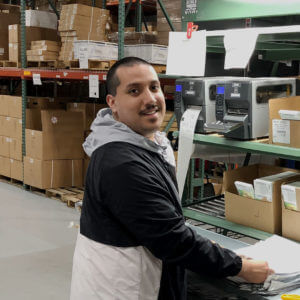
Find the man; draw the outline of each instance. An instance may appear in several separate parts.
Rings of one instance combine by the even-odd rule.
[[[87,173],[84,198],[80,223],[80,230],[74,255],[71,295],[71,300],[118,299],[123,300],[186,299],[186,290],[185,269],[220,277],[239,275],[249,281],[257,283],[264,281],[270,271],[266,262],[243,260],[232,252],[200,236],[185,224],[177,191],[174,156],[168,140],[159,130],[165,114],[165,101],[156,72],[150,64],[143,60],[131,57],[120,60],[111,68],[107,75],[107,84],[108,94],[106,99],[110,108],[101,110],[92,125],[92,132],[84,144],[85,150],[91,159]]]

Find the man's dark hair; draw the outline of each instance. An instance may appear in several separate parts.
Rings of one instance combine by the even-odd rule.
[[[151,65],[151,64],[144,60],[140,58],[136,57],[125,57],[125,58],[118,60],[110,69],[107,74],[106,86],[107,88],[107,93],[112,95],[115,96],[117,88],[120,83],[120,81],[116,74],[116,72],[119,67],[126,66],[131,66],[141,64]]]

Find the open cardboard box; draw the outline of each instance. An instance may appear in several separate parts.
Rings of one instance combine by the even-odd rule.
[[[282,198],[282,236],[295,240],[300,241],[300,211],[293,210],[285,208],[284,202]],[[298,204],[300,201],[300,189],[296,189],[296,200]],[[300,181],[300,174],[297,179],[296,177],[292,182],[295,181]],[[290,183],[290,179],[288,182],[284,182],[283,184]]]
[[[224,175],[225,203],[225,215],[227,220],[264,231],[272,233],[281,234],[281,229],[282,225],[281,218],[281,183],[287,180],[280,180],[273,183],[273,201],[271,202],[263,200],[257,200],[250,198],[239,196],[234,183],[236,181],[241,181],[253,184],[254,179],[289,171],[295,171],[295,178],[299,175],[296,170],[260,164],[256,164],[225,172]]]

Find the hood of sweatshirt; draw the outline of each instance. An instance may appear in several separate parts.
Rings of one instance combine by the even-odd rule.
[[[157,131],[155,134],[155,142],[150,140],[139,134],[135,132],[122,122],[117,121],[113,118],[111,108],[105,108],[100,110],[99,111],[96,117],[91,126],[92,131],[83,144],[83,148],[88,156],[91,156],[94,150],[108,143],[113,142],[124,142],[132,144],[139,147],[159,154],[163,156],[166,161],[173,166],[175,166],[175,161],[173,151],[169,141],[164,133]]]

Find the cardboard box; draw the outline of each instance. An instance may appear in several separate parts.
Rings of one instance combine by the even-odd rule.
[[[4,96],[7,98],[8,108],[8,116],[21,119],[22,117],[22,97],[14,96]]]
[[[9,43],[19,43],[20,41],[19,36],[19,32],[20,28],[19,30],[20,25],[18,24],[13,24],[8,26],[8,31]]]
[[[4,4],[0,4],[0,21],[1,19],[0,34],[1,37],[0,42],[0,60],[8,60],[9,56],[8,55],[8,48],[9,44],[8,39],[8,26],[12,24],[16,24],[21,21],[20,20],[20,7],[18,6],[8,5]]]
[[[289,169],[265,165],[253,165],[244,167],[234,170],[225,172],[224,175],[225,203],[225,215],[227,220],[264,231],[279,234],[281,233],[281,185],[286,179],[274,182],[273,187],[273,201],[271,202],[243,197],[238,195],[234,182],[236,181],[240,181],[248,183],[253,183],[254,180],[261,177],[272,175],[288,171],[295,171],[295,179],[299,175],[296,170]]]
[[[46,160],[55,159],[82,159],[84,156],[82,145],[83,141],[83,118],[82,113],[59,110],[42,110],[40,115],[41,117],[41,129],[37,128],[32,129],[26,129],[26,155],[36,159]],[[28,121],[28,125],[37,124],[39,127],[39,121],[34,119],[38,117],[38,113],[33,109],[31,113],[28,113],[28,117],[32,117],[33,119]]]
[[[27,108],[33,109],[65,109],[65,105],[63,102],[56,98],[44,97],[27,97]]]
[[[73,186],[82,187],[82,160],[41,160],[35,159],[25,156],[24,159],[24,183],[42,189],[64,187]]]
[[[0,136],[5,136],[7,134],[6,129],[5,129],[6,117],[2,116],[0,116]]]
[[[10,137],[13,138],[20,140],[22,140],[22,119],[15,118],[11,118],[10,121],[11,122],[9,128],[10,129],[9,134]]]
[[[18,43],[9,43],[9,61],[19,62],[21,59],[21,45]]]
[[[34,50],[41,50],[46,51],[59,52],[61,47],[60,45],[44,44],[46,45],[31,45],[31,49]]]
[[[292,147],[296,148],[300,148],[300,120],[282,120],[279,113],[280,110],[293,110],[300,111],[300,96],[296,97],[292,97],[277,99],[273,99],[269,101],[269,122],[270,134],[269,143],[279,145]],[[299,155],[300,157],[300,150]]]
[[[41,55],[45,56],[49,55],[57,57],[58,56],[58,52],[45,50],[37,49],[33,50],[27,50],[26,52],[28,57],[29,56],[41,56]]]
[[[3,120],[2,126],[2,130],[1,130],[3,134],[1,135],[5,136],[10,137],[12,133],[14,128],[13,119],[14,118],[8,117],[3,117],[2,122]]]
[[[35,27],[25,27],[26,29],[26,49],[30,49],[32,41],[46,40],[55,41],[59,42],[59,37],[57,33],[57,30],[45,28]],[[19,24],[15,24],[13,25],[9,25],[8,33],[9,37],[9,43],[19,43],[20,46],[21,44],[21,39],[20,26]]]
[[[8,99],[6,95],[0,95],[0,115],[3,116],[8,116],[8,103],[7,100],[8,102],[7,98]]]
[[[0,136],[0,155],[1,157],[5,157],[9,158],[10,154],[10,138],[5,136]]]
[[[27,58],[28,61],[47,61],[56,60],[58,59],[58,55],[56,54],[46,54],[48,55],[34,56],[28,55]],[[56,52],[51,52],[54,53]]]
[[[26,109],[26,129],[37,130],[42,130],[41,115],[41,110],[39,109]]]
[[[92,103],[68,103],[67,106],[67,110],[70,111],[78,112],[82,112],[83,116],[84,131],[85,130],[89,130],[91,125],[97,114],[99,110],[105,107],[107,107],[108,106],[104,104]]]
[[[63,19],[73,15],[79,15],[88,17],[97,16],[95,17],[105,16],[109,16],[109,10],[99,8],[90,6],[91,5],[74,4],[71,4],[67,5],[63,5],[61,12],[60,20],[61,19]]]
[[[32,49],[39,49],[41,47],[58,47],[62,44],[60,42],[53,40],[34,40],[36,41],[32,41],[31,44]]]
[[[16,160],[22,161],[22,140],[19,140],[14,138],[10,138],[9,149],[9,157]]]
[[[282,209],[282,236],[298,241],[300,241],[300,230],[299,232],[300,224],[300,212],[287,209],[284,206]]]
[[[23,162],[18,160],[10,159],[10,177],[16,180],[23,181]]]
[[[0,175],[6,176],[7,177],[11,177],[10,160],[9,158],[3,157],[0,156]]]

